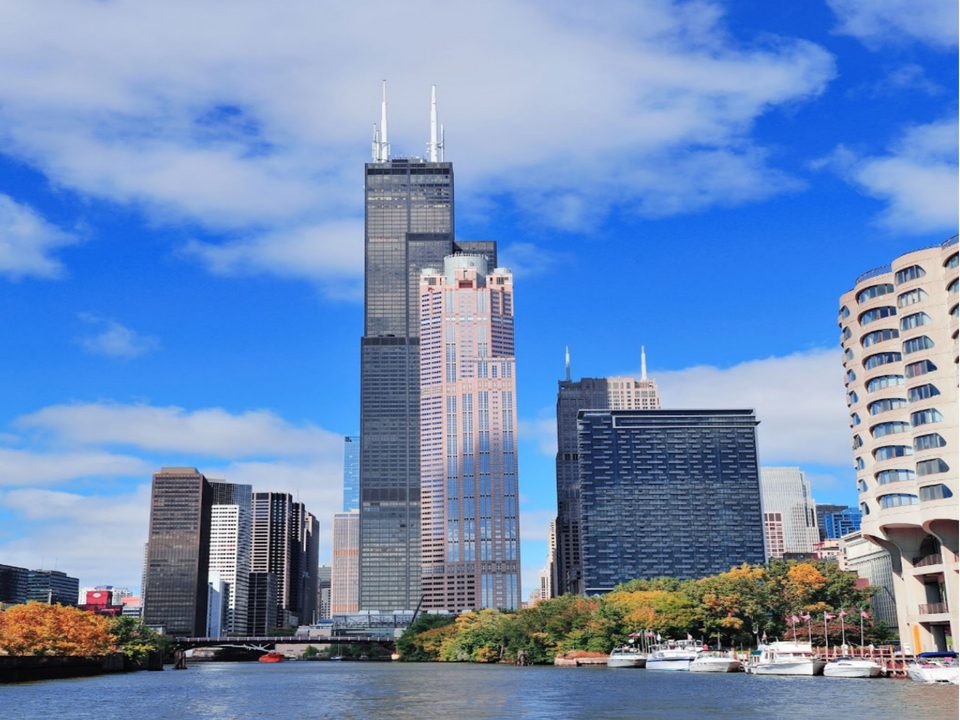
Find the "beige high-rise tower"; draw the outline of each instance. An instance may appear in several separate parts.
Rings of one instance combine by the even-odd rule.
[[[421,570],[424,608],[459,611],[483,608],[518,608],[521,600],[518,506],[514,338],[512,273],[503,268],[489,271],[483,255],[458,254],[445,257],[442,270],[425,269],[420,276],[420,290]]]
[[[884,547],[891,555],[901,643],[914,652],[947,648],[948,637],[957,638],[958,624],[958,444],[957,347],[958,324],[958,250],[956,236],[941,245],[904,254],[888,265],[864,273],[840,300],[839,323],[862,523],[862,536]]]
[[[359,587],[358,576],[359,550],[359,510],[352,510],[348,512],[334,514],[333,527],[331,584],[331,615],[356,613],[359,609],[358,598]]]

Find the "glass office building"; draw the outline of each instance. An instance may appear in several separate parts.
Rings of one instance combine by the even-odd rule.
[[[444,257],[457,251],[483,253],[494,266],[497,252],[493,241],[454,243],[454,176],[451,162],[428,162],[418,158],[382,159],[365,165],[365,325],[361,345],[360,507],[359,609],[390,611],[415,608],[420,597],[420,508],[419,279],[423,268],[441,266]]]
[[[659,391],[656,382],[646,377],[644,354],[642,378],[638,379],[631,377],[583,378],[576,381],[570,380],[568,363],[566,379],[559,381],[556,407],[557,437],[556,471],[558,514],[556,524],[554,561],[557,584],[551,591],[556,595],[582,593],[582,575],[580,529],[579,525],[581,513],[578,453],[577,417],[580,410],[598,408],[620,410],[658,409],[660,405]]]
[[[827,539],[839,539],[848,534],[861,531],[862,513],[857,509],[848,507],[839,511],[829,512],[824,515],[825,534]]]
[[[143,618],[146,625],[163,628],[168,635],[199,636],[206,632],[208,592],[207,588],[210,548],[211,514],[213,495],[211,484],[196,468],[167,467],[153,475],[145,577]]]
[[[765,561],[756,437],[757,421],[752,410],[585,410],[578,412],[578,444],[581,499],[581,538],[584,594],[591,595],[608,592],[618,584],[632,579],[661,577],[696,578],[723,572],[744,562],[761,564]]]
[[[356,436],[344,436],[343,473],[343,493],[342,512],[348,512],[359,509],[359,479],[360,457],[360,438]]]

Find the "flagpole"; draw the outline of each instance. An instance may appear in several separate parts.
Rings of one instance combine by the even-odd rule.
[[[861,608],[860,615],[860,639],[861,641],[860,645],[861,651],[861,655],[862,655],[864,644],[864,612]]]
[[[845,623],[844,619],[845,615],[845,610],[841,609],[839,616],[841,620],[842,644],[842,646],[846,646],[845,637]]]
[[[824,610],[824,634],[825,648],[827,653],[829,654],[829,642],[827,626],[827,614]]]

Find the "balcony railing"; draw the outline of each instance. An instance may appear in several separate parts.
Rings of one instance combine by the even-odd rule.
[[[919,604],[919,612],[921,615],[938,614],[948,613],[949,609],[947,603],[943,602],[938,603]]]
[[[942,555],[938,553],[913,558],[913,567],[923,567],[935,565],[939,565],[943,563]]]

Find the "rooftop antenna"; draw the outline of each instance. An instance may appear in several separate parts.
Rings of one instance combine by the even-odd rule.
[[[569,346],[565,346],[565,377],[567,382],[571,382],[570,354]]]
[[[387,114],[386,80],[382,80],[382,89],[381,114],[379,129],[376,123],[374,123],[373,139],[372,144],[372,157],[374,162],[385,162],[389,161],[390,149],[388,138]]]
[[[437,85],[433,84],[431,90],[430,127],[430,140],[427,147],[428,153],[428,160],[431,162],[443,162],[444,139],[443,138],[443,125],[439,123],[439,135],[438,131],[437,94]]]
[[[646,381],[647,379],[646,359],[645,350],[643,346],[641,346],[641,381]]]

